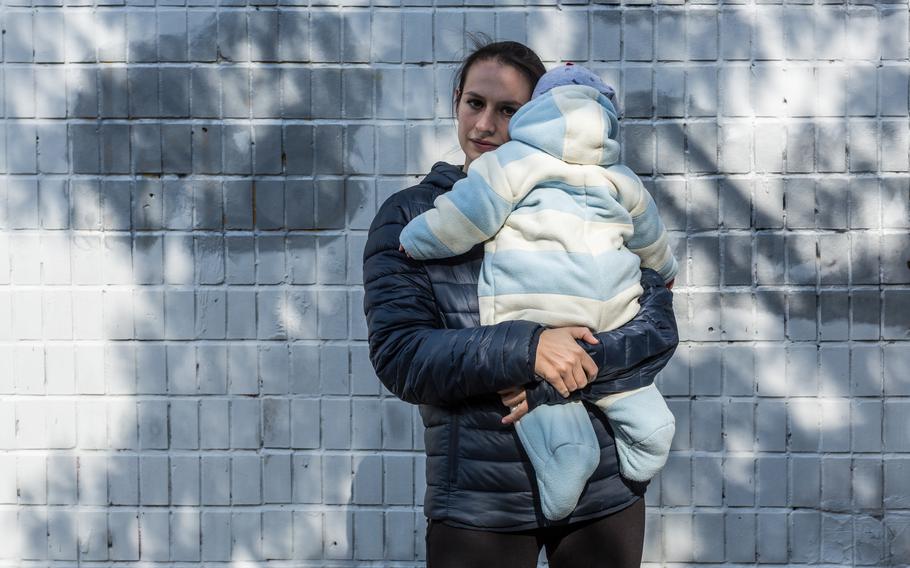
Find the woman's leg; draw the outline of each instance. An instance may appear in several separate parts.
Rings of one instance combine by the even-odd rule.
[[[645,514],[645,503],[642,497],[632,505],[613,514],[597,519],[568,525],[550,534],[545,542],[550,568],[640,568],[644,538]]]
[[[534,533],[530,531],[507,533],[456,528],[431,520],[428,525],[426,538],[427,550],[427,568],[535,568],[542,543]]]

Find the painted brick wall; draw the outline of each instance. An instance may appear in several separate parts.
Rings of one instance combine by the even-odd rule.
[[[422,427],[416,412],[381,389],[368,360],[362,302],[361,255],[370,221],[385,197],[415,181],[436,160],[460,161],[449,105],[451,74],[465,47],[465,30],[528,42],[549,64],[581,60],[620,88],[625,161],[646,179],[670,228],[682,269],[675,291],[683,344],[658,381],[679,421],[672,457],[648,493],[647,564],[910,565],[910,123],[908,119],[908,2],[697,2],[470,1],[314,0],[222,0],[7,0],[2,7],[2,119],[0,159],[0,565],[29,566],[269,563],[278,566],[414,566],[424,555]]]

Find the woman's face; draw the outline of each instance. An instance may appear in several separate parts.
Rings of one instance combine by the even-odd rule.
[[[467,171],[471,162],[485,152],[491,151],[509,140],[508,128],[509,120],[518,108],[529,100],[532,93],[532,87],[527,79],[517,69],[494,60],[482,60],[474,63],[468,70],[462,92],[455,91],[456,98],[460,95],[456,110],[459,143],[466,156],[464,171]]]

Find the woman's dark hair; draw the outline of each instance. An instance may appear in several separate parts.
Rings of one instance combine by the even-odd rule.
[[[473,51],[465,57],[455,75],[453,82],[453,93],[457,91],[458,95],[453,99],[453,116],[460,99],[468,72],[471,66],[479,61],[494,60],[502,64],[511,66],[520,72],[528,81],[533,90],[541,76],[547,71],[539,57],[533,50],[521,43],[513,41],[507,41],[493,42],[490,37],[483,33],[467,33],[468,37],[474,47]]]

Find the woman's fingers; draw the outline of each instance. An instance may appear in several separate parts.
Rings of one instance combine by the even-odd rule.
[[[568,397],[571,391],[565,381],[563,376],[558,375],[552,379],[548,377],[545,377],[550,384],[564,397]]]
[[[506,425],[516,422],[528,412],[527,395],[525,388],[516,387],[499,391],[502,396],[503,403],[510,408],[510,413],[502,419],[502,423]]]
[[[526,394],[523,388],[521,391],[513,394],[507,395],[502,396],[502,400],[504,405],[508,407],[512,407],[516,406],[522,402],[526,400]]]
[[[563,381],[568,391],[571,392],[581,388],[577,381],[577,365],[571,361],[568,366],[566,366],[562,376]]]
[[[413,259],[410,254],[406,251],[404,247],[400,243],[398,251],[405,253],[406,255],[409,259]]]
[[[581,366],[585,375],[585,379],[582,386],[595,377],[598,371],[598,367],[587,353],[576,344],[577,350],[574,352],[577,356],[577,361]],[[573,339],[581,339],[591,344],[596,344],[600,342],[593,334],[589,328],[585,327],[570,328]]]
[[[586,352],[581,359],[581,363],[587,378],[589,382],[593,380],[597,375],[599,369],[597,365]]]
[[[585,341],[590,344],[598,344],[599,340],[595,337],[589,328],[585,327],[575,327],[570,329],[572,330],[573,338],[577,339],[581,339]]]
[[[573,375],[573,379],[577,386],[575,390],[584,388],[587,384],[587,377],[585,373],[585,370],[580,360],[579,359],[578,364],[574,365],[572,369]]]
[[[528,405],[526,400],[511,408],[511,412],[500,420],[502,424],[507,425],[513,424],[519,420],[528,413]]]
[[[564,397],[568,397],[571,392],[585,387],[589,381],[597,375],[597,366],[587,353],[577,344],[576,339],[584,339],[589,342],[598,342],[589,329],[582,326],[547,329],[540,335],[535,363],[535,372],[546,380]]]

